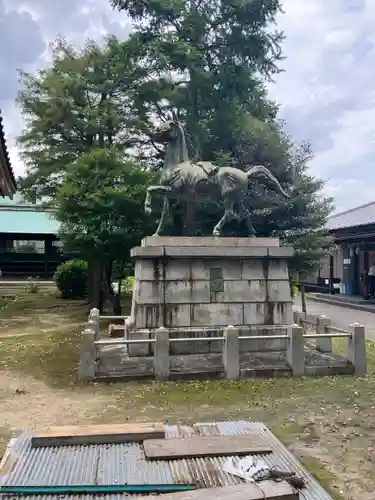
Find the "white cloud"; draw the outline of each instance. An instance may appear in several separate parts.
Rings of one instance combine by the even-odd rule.
[[[32,53],[35,42],[26,35],[20,39],[16,24],[9,28],[9,32],[14,34],[17,40],[22,40],[19,44],[9,43],[2,43],[1,46],[9,45],[13,47],[16,45],[20,54],[19,60],[16,67],[8,68],[1,60],[12,52],[0,53],[0,106],[3,114],[5,130],[9,152],[13,168],[17,176],[24,173],[25,167],[20,159],[16,145],[15,139],[22,131],[23,123],[19,110],[13,100],[18,90],[16,69],[20,67],[24,70],[31,71],[46,66],[50,61],[51,56],[50,43],[59,36],[63,36],[69,41],[78,46],[83,46],[84,42],[89,38],[97,40],[103,39],[108,33],[114,32],[124,38],[129,31],[130,23],[126,17],[111,9],[109,0],[83,0],[77,4],[77,0],[0,0],[0,43],[1,41],[1,22],[9,23],[9,19],[16,21],[15,16],[29,18],[28,27],[34,35],[44,40],[45,45],[38,48],[32,59],[32,64],[28,59],[28,54]],[[3,98],[9,94],[10,98]]]
[[[375,155],[375,96],[372,83],[375,79],[375,33],[373,27],[375,23],[375,2],[360,0],[343,1],[339,0],[304,2],[294,0],[284,0],[285,15],[280,17],[280,24],[287,36],[284,48],[287,59],[283,65],[286,71],[276,78],[276,83],[270,87],[271,94],[282,106],[282,113],[289,126],[289,131],[299,139],[311,140],[317,157],[311,162],[312,173],[328,180],[326,193],[335,197],[337,208],[347,208],[375,199],[375,170],[373,166]]]
[[[354,166],[356,174],[359,178],[362,174],[366,183],[365,172],[363,172],[363,165],[356,163],[360,158],[364,158],[374,153],[375,141],[375,123],[374,116],[375,106],[372,108],[344,111],[339,121],[337,130],[331,134],[332,146],[328,149],[320,153],[313,161],[314,165],[319,171],[322,176],[324,171],[333,175],[349,168],[351,171]]]
[[[17,177],[25,173],[25,168],[24,164],[21,159],[17,148],[14,144],[7,148],[11,159],[12,168],[15,175]]]

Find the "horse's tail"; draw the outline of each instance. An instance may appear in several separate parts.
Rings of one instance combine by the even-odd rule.
[[[272,175],[270,171],[265,167],[261,165],[257,165],[250,168],[246,173],[247,178],[249,181],[253,178],[258,179],[264,181],[266,185],[275,191],[281,194],[287,198],[291,198],[285,191],[282,187],[279,182],[274,175]]]

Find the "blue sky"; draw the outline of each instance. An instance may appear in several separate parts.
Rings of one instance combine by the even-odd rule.
[[[285,70],[270,87],[270,94],[281,106],[281,116],[287,121],[287,129],[296,140],[311,140],[316,156],[311,163],[311,172],[327,180],[326,193],[335,197],[338,211],[375,200],[375,84],[375,0],[284,0],[284,13],[278,20],[279,27],[285,31],[284,53],[287,58],[282,64]],[[5,127],[13,166],[17,174],[24,172],[13,141],[22,128],[22,120],[14,102],[18,87],[17,67],[31,71],[48,63],[50,42],[60,35],[81,46],[87,38],[99,39],[109,32],[123,38],[129,31],[129,22],[124,14],[112,11],[108,0],[0,0],[0,106],[3,110]]]

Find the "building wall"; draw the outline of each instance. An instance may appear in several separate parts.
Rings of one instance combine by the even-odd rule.
[[[330,256],[328,255],[322,260],[319,268],[316,272],[312,273],[307,273],[303,276],[303,280],[310,283],[317,282],[318,278],[329,279],[330,277]],[[333,252],[334,278],[343,279],[343,249],[340,247],[336,247]]]
[[[328,254],[321,262],[320,266],[318,270],[312,273],[305,273],[300,279],[306,283],[318,283],[319,278],[327,280],[330,278],[330,257]],[[337,246],[333,251],[333,277],[342,281],[343,279],[343,249],[341,246]],[[375,253],[374,256],[375,259]]]
[[[369,265],[372,265],[370,264],[375,263],[375,250],[371,250],[367,253],[369,253]]]
[[[363,244],[349,243],[342,243],[337,245],[333,253],[333,275],[335,279],[339,279],[343,283],[351,282],[350,288],[351,292],[342,292],[344,293],[364,295],[367,281],[368,266],[373,262],[375,262],[375,249],[373,250],[369,249],[369,243],[366,248],[363,248]],[[344,264],[344,255],[348,259],[348,263]],[[368,263],[366,266],[366,254],[368,254]]]
[[[319,267],[318,273],[318,277],[328,279],[330,276],[330,260],[329,256],[326,256],[321,262],[320,269]]]
[[[340,280],[341,282],[343,279],[343,247],[340,245],[335,248],[333,252],[333,277]],[[329,277],[329,265],[328,268],[328,276],[326,277]]]

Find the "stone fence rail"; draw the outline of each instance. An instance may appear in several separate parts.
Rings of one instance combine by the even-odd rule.
[[[354,366],[354,374],[358,376],[364,376],[367,372],[366,349],[365,327],[359,323],[355,323],[348,326],[348,330],[342,329],[331,325],[331,321],[328,317],[323,315],[319,316],[308,315],[294,310],[293,317],[295,323],[303,328],[304,333],[309,329],[316,329],[312,337],[308,334],[304,334],[304,338],[315,338],[316,342],[316,348],[321,352],[329,354],[333,352],[333,348],[332,339],[336,337],[347,337],[348,343],[347,359]]]
[[[100,339],[100,319],[121,319],[126,320],[126,316],[100,316],[98,309],[92,309],[82,335],[79,371],[79,379],[83,382],[87,383],[94,380],[101,347],[108,346],[127,346],[137,344],[154,344],[153,364],[154,376],[156,380],[168,380],[170,375],[170,345],[174,343],[216,341],[220,341],[222,346],[221,352],[226,380],[240,379],[240,343],[245,340],[249,341],[264,339],[285,339],[286,343],[285,358],[294,376],[302,376],[306,373],[305,358],[305,342],[315,341],[317,350],[328,354],[333,352],[332,339],[337,338],[346,338],[348,342],[347,360],[353,365],[354,376],[364,376],[366,372],[366,357],[365,328],[359,324],[351,324],[346,332],[330,325],[330,321],[326,316],[315,317],[297,312],[293,313],[295,324],[285,327],[285,333],[274,335],[240,335],[239,329],[233,326],[228,326],[223,329],[223,334],[216,337],[195,337],[171,338],[168,329],[161,327],[155,330],[154,338],[144,339],[131,339],[126,336],[120,339]]]

